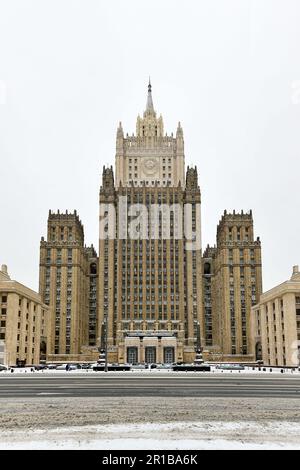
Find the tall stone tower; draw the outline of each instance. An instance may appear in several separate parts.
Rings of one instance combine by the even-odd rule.
[[[252,342],[250,322],[252,306],[258,302],[262,291],[261,243],[259,238],[254,239],[254,235],[252,211],[248,213],[235,213],[227,213],[225,210],[217,228],[217,245],[206,249],[203,256],[203,281],[206,328],[206,349],[211,351],[211,359],[216,354],[215,359],[242,361],[250,361],[254,360],[251,346]]]
[[[117,132],[116,147],[116,187],[133,185],[138,186],[144,182],[146,187],[163,186],[169,186],[176,187],[180,184],[184,189],[185,179],[184,144],[182,127],[179,122],[176,137],[165,135],[162,116],[157,118],[153,105],[151,85],[149,80],[146,108],[142,118],[138,115],[136,126],[136,135],[128,136],[124,137],[122,126],[120,122]]]
[[[93,284],[97,289],[97,280],[92,280],[97,274],[97,255],[93,247],[88,248],[84,247],[84,233],[83,226],[76,212],[72,213],[53,213],[49,210],[47,241],[42,237],[40,247],[40,293],[45,304],[50,306],[48,350],[48,360],[78,360],[83,346],[94,345],[96,340],[96,297],[94,293]]]
[[[109,360],[115,362],[145,363],[156,362],[193,361],[198,337],[204,333],[204,322],[202,308],[200,196],[197,168],[188,168],[185,174],[183,130],[179,122],[175,137],[164,134],[163,119],[157,116],[153,105],[151,85],[149,81],[146,109],[142,117],[137,118],[136,135],[124,136],[121,122],[118,128],[116,142],[116,175],[112,167],[103,169],[100,197],[99,284],[99,337],[103,338],[106,324]]]

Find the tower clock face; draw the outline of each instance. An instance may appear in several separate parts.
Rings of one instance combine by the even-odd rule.
[[[157,159],[152,157],[148,157],[143,159],[142,164],[143,172],[145,176],[149,176],[150,177],[155,176],[159,176],[159,165]]]

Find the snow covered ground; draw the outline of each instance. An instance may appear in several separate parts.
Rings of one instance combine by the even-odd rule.
[[[200,449],[300,449],[300,411],[298,398],[287,400],[279,398],[204,398],[187,397],[173,398],[160,397],[88,398],[75,398],[66,401],[56,397],[0,400],[0,449],[150,449],[161,450]],[[132,374],[169,375],[188,376],[222,374],[228,376],[232,374],[250,374],[287,377],[299,376],[299,371],[286,369],[281,374],[279,369],[254,370],[250,367],[240,371],[236,370],[232,371],[217,369],[213,366],[211,372],[175,372],[163,369],[143,370],[135,370],[127,372],[108,372],[107,375],[127,376]],[[39,376],[43,374],[55,377],[62,374],[81,376],[98,374],[92,370],[66,371],[49,370],[32,372],[27,367],[10,372],[1,372],[0,376],[7,374],[20,377],[25,374]],[[105,374],[98,371],[99,376]]]
[[[238,422],[185,422],[167,423],[106,425],[63,427],[45,431],[43,429],[1,432],[0,439],[0,449],[96,449],[153,449],[157,450],[170,449],[176,450],[183,449],[284,449],[300,449],[300,423],[276,421],[261,423],[246,421]]]
[[[243,370],[232,370],[218,369],[215,365],[211,365],[211,372],[175,372],[169,369],[134,369],[130,371],[111,371],[106,374],[120,374],[126,376],[132,374],[173,374],[177,375],[182,374],[193,374],[191,375],[199,374],[203,375],[216,374],[260,374],[264,375],[268,374],[293,375],[300,375],[300,370],[298,369],[279,368],[265,367],[261,367],[261,371],[257,368],[247,367]],[[25,374],[37,375],[52,374],[58,375],[63,374],[81,375],[92,374],[102,374],[105,372],[96,372],[91,369],[86,369],[72,370],[67,372],[64,370],[48,369],[37,371],[38,370],[32,371],[30,367],[24,368],[15,368],[13,373],[9,370],[0,372],[0,379],[2,375]]]

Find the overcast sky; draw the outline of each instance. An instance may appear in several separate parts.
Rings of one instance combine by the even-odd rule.
[[[300,219],[299,177],[300,173],[300,2],[296,0],[220,1],[178,0],[71,0],[0,0],[0,264],[7,263],[12,277],[37,290],[38,282],[40,236],[46,236],[48,210],[77,210],[84,224],[86,243],[98,245],[98,195],[103,164],[114,164],[116,127],[121,119],[125,132],[135,132],[136,116],[145,109],[148,76],[151,75],[154,105],[157,112],[162,113],[167,133],[176,132],[177,121],[181,120],[185,138],[186,164],[197,164],[202,194],[202,223],[203,245],[215,243],[217,223],[224,210],[253,210],[256,236],[260,236],[262,241],[264,291],[291,276],[292,265],[300,263],[299,243]]]

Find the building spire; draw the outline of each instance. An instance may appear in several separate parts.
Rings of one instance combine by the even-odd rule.
[[[143,117],[138,116],[137,118],[136,133],[137,137],[144,139],[145,138],[160,138],[164,136],[163,129],[163,122],[161,114],[157,119],[156,113],[154,109],[152,97],[152,87],[151,82],[149,76],[148,89],[148,93],[146,107],[145,111],[143,113]]]
[[[154,111],[152,96],[152,87],[150,79],[150,77],[149,76],[148,90],[147,103],[146,108],[146,112],[148,112],[153,113]]]

